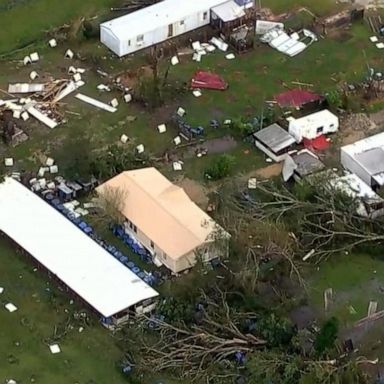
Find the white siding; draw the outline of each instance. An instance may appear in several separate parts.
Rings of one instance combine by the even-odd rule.
[[[345,169],[356,175],[367,184],[367,185],[372,186],[372,182],[370,173],[363,167],[351,156],[342,148],[341,149],[341,158],[340,156],[341,163]]]

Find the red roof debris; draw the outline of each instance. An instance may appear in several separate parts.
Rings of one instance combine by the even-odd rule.
[[[280,107],[290,107],[297,108],[311,102],[320,101],[324,100],[324,97],[320,95],[310,91],[299,89],[293,89],[286,92],[281,93],[275,96],[275,100]]]
[[[202,71],[197,71],[199,72],[196,72],[192,79],[191,84],[192,88],[201,88],[219,90],[225,90],[228,86],[228,84],[218,75],[214,73]]]
[[[327,150],[330,145],[330,141],[323,135],[321,135],[314,139],[308,139],[304,138],[303,141],[304,147],[310,150],[315,150],[320,151]]]

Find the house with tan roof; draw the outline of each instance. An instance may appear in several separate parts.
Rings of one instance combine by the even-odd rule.
[[[155,261],[163,264],[175,273],[189,269],[196,264],[197,256],[201,257],[205,262],[221,256],[228,250],[227,244],[230,235],[192,201],[182,188],[172,183],[156,169],[152,167],[123,172],[98,187],[97,192],[101,194],[108,189],[119,189],[124,197],[121,212],[126,219],[125,228],[128,233],[139,241],[152,255]]]

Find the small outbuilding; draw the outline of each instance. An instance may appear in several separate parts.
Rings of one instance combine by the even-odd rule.
[[[295,181],[299,181],[309,176],[321,171],[325,169],[324,163],[320,161],[318,157],[313,153],[305,149],[293,155],[287,155],[283,166],[282,173],[284,181],[289,181],[292,177]]]
[[[254,133],[253,135],[255,142],[256,147],[263,151],[266,155],[272,159],[277,162],[283,161],[286,157],[293,144],[295,144],[295,139],[285,130],[279,125],[275,123],[261,130]]]
[[[384,132],[368,137],[349,145],[343,146],[341,149],[341,162],[344,168],[355,174],[367,184],[374,189],[381,188],[384,184]]]
[[[331,133],[337,132],[339,127],[339,120],[337,116],[328,110],[324,110],[298,118],[290,117],[287,119],[289,124],[288,128],[288,132],[294,137],[297,143],[301,143],[304,138],[311,140],[323,135]]]

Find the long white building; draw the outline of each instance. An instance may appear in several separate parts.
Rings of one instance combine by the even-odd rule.
[[[0,186],[0,230],[26,251],[40,264],[92,307],[102,316],[108,318],[112,317],[116,324],[121,320],[127,318],[128,310],[144,311],[146,304],[150,306],[149,300],[156,297],[158,293],[89,237],[59,212],[16,180],[8,177]]]
[[[236,14],[237,11],[241,11],[245,8],[253,6],[253,0],[165,0],[150,6],[118,18],[105,22],[100,25],[100,36],[101,42],[119,56],[123,56],[164,41],[173,37],[178,36],[209,24],[211,20],[211,9],[224,3],[228,9],[226,13]]]

